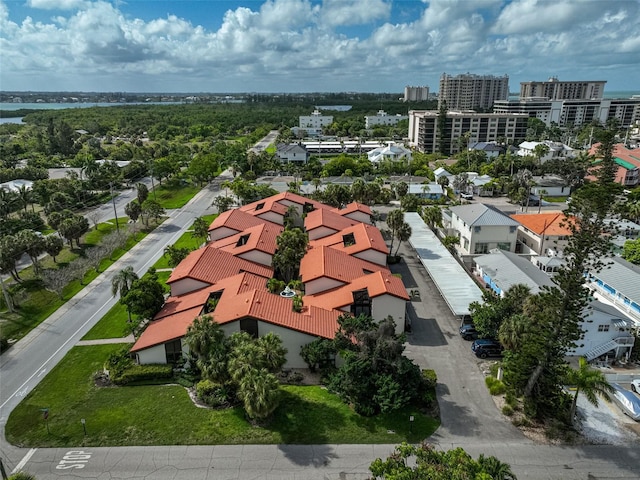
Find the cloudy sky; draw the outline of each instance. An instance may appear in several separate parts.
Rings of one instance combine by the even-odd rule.
[[[437,92],[441,73],[509,74],[511,91],[518,91],[520,81],[543,80],[555,75],[561,80],[608,80],[606,91],[640,90],[640,0],[263,0],[0,0],[0,89],[24,91],[233,92],[301,92],[328,91],[401,92],[405,85],[428,85]]]

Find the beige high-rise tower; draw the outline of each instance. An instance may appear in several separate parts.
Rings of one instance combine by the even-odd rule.
[[[507,74],[501,77],[489,75],[477,75],[468,73],[455,76],[448,75],[443,73],[440,80],[438,103],[439,109],[445,101],[448,109],[463,110],[490,110],[495,100],[507,100],[509,95],[509,78]]]

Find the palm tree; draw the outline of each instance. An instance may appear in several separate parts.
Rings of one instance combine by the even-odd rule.
[[[243,402],[246,414],[252,419],[261,420],[267,418],[277,407],[279,403],[279,383],[274,374],[269,373],[267,369],[259,369],[252,368],[243,376],[239,383],[238,393]]]
[[[578,395],[582,393],[591,404],[597,407],[599,403],[598,398],[598,394],[602,396],[606,401],[610,401],[610,394],[614,392],[614,388],[609,384],[603,372],[591,368],[585,358],[581,357],[579,360],[579,366],[577,370],[572,369],[567,372],[567,384],[577,387],[571,407],[570,414],[570,421],[573,425],[576,411]]]
[[[283,347],[281,338],[271,332],[257,339],[257,344],[261,352],[261,358],[264,360],[265,366],[270,372],[275,373],[281,370],[286,361],[287,348]]]
[[[21,185],[17,192],[17,196],[25,211],[27,213],[27,208],[29,204],[33,202],[33,197],[32,190],[25,185]]]
[[[523,337],[526,335],[527,327],[529,323],[528,318],[520,314],[516,314],[504,320],[500,326],[498,333],[498,337],[501,344],[508,350],[518,350],[523,341]]]
[[[12,211],[14,206],[17,201],[17,195],[13,191],[7,190],[0,188],[0,218],[6,218],[8,214]]]
[[[193,322],[188,328],[184,340],[189,349],[197,358],[197,363],[204,377],[222,383],[227,380],[227,347],[223,330],[219,324],[209,315],[204,315],[195,318]]]
[[[495,457],[494,456],[486,457],[482,454],[478,458],[478,463],[481,467],[483,472],[489,475],[492,480],[515,480],[517,479],[516,475],[512,472],[509,464],[502,462]]]
[[[544,189],[540,189],[538,192],[539,201],[538,204],[538,214],[540,214],[541,210],[543,196],[547,194],[548,192]]]
[[[195,220],[192,226],[192,237],[202,239],[204,243],[207,241],[209,225],[203,217],[199,217],[195,219]]]
[[[396,234],[398,240],[398,244],[396,249],[395,256],[398,256],[399,249],[402,243],[408,241],[411,236],[412,232],[411,226],[407,222],[403,222],[400,227],[397,231]]]
[[[121,299],[127,295],[132,286],[134,281],[138,279],[138,275],[134,271],[132,266],[127,266],[115,275],[112,280],[112,294],[114,297],[117,293]],[[131,324],[131,314],[127,305],[128,320]]]
[[[437,206],[432,206],[427,208],[423,208],[422,213],[422,217],[423,219],[432,230],[436,227],[442,227],[442,210]]]

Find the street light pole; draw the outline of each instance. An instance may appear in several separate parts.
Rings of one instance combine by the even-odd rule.
[[[115,203],[115,198],[113,194],[113,182],[110,182],[110,190],[114,212],[115,219],[116,223],[116,229],[119,234],[119,226],[117,214],[117,211]]]

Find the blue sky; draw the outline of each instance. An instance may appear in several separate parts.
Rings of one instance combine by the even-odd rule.
[[[401,92],[405,85],[427,85],[436,92],[441,73],[509,74],[511,91],[518,91],[520,81],[543,80],[555,75],[561,80],[607,80],[606,91],[640,89],[640,0],[292,0],[0,0],[0,89],[26,91],[233,92],[295,92],[334,91]]]

